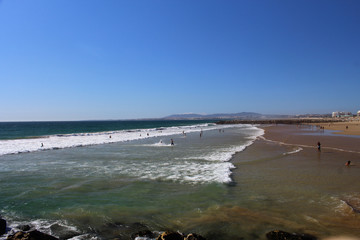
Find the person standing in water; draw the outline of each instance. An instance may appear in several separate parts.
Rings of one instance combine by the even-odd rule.
[[[321,143],[319,141],[317,144],[318,151],[320,152],[321,150]]]
[[[174,142],[172,138],[171,141],[171,145],[174,145]]]

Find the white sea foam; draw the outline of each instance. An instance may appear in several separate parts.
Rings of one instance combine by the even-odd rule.
[[[0,140],[0,155],[23,153],[45,150],[69,148],[110,143],[123,142],[155,137],[175,135],[180,134],[184,131],[187,133],[211,130],[218,128],[215,124],[201,124],[197,125],[163,128],[141,129],[115,131],[105,132],[89,133],[67,134],[46,136],[38,138],[9,140]]]
[[[75,235],[73,236],[75,237],[70,239],[84,239],[80,237],[83,236],[80,230],[79,230],[74,226],[72,226],[63,221],[59,220],[53,220],[38,219],[24,222],[20,221],[12,220],[8,226],[9,230],[6,234],[0,236],[0,240],[5,240],[10,235],[12,235],[19,231],[20,231],[19,226],[23,226],[28,225],[32,231],[33,230],[35,229],[39,231],[53,236],[60,237],[62,237],[58,234],[62,232],[71,233],[71,235]],[[89,235],[88,234],[86,239],[91,239]]]
[[[0,166],[0,170],[6,172],[21,171],[45,174],[49,172],[58,173],[64,173],[68,176],[127,176],[142,179],[169,181],[194,184],[215,182],[224,183],[231,182],[231,170],[235,167],[230,161],[235,153],[243,151],[254,142],[257,137],[263,134],[263,130],[250,125],[221,125],[207,124],[200,125],[154,129],[145,129],[139,130],[76,134],[50,136],[42,138],[0,141],[0,148],[1,154],[6,154],[65,148],[118,142],[131,141],[154,137],[155,141],[147,140],[123,145],[121,149],[115,148],[106,148],[111,151],[98,152],[100,157],[90,158],[81,156],[69,159],[65,157],[55,155],[50,159],[37,158],[32,161],[26,161],[26,165],[20,161],[13,162],[9,164],[4,163]],[[183,130],[189,137],[185,140],[176,142],[175,146],[170,145],[169,136],[175,135],[179,139],[183,134]],[[203,131],[205,136],[200,140],[190,133]],[[91,157],[100,148],[89,149]],[[227,134],[217,133],[217,129],[226,129]],[[228,137],[240,140],[237,145]],[[205,131],[215,130],[207,135]],[[222,143],[221,140],[227,140],[227,143]],[[198,145],[192,145],[196,140]],[[40,147],[42,142],[45,147]],[[77,188],[77,185],[69,187]],[[216,142],[216,138],[220,143]],[[208,138],[206,136],[213,136]]]
[[[213,124],[199,124],[197,125],[185,126],[161,128],[125,130],[105,132],[89,133],[67,134],[46,136],[38,138],[26,139],[4,140],[0,140],[0,155],[13,154],[47,150],[68,148],[111,143],[131,141],[136,140],[154,137],[168,136],[181,134],[184,132],[188,133],[235,127],[232,125],[221,126]],[[249,129],[258,129],[249,125],[242,125]],[[155,146],[162,146],[160,143]]]
[[[294,150],[289,152],[283,153],[283,155],[287,155],[294,154],[303,150],[304,149],[300,147],[296,147]]]

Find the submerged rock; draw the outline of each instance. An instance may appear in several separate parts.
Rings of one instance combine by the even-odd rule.
[[[0,235],[4,235],[2,234],[6,233],[6,220],[0,218]]]
[[[22,231],[29,231],[31,228],[31,226],[26,224],[22,225],[18,225],[16,228]]]
[[[152,239],[156,237],[154,233],[147,229],[146,230],[142,230],[137,233],[131,235],[132,239]]]
[[[59,239],[50,235],[40,232],[36,230],[32,230],[34,231],[27,232],[23,232],[21,231],[7,237],[7,240],[59,240]]]
[[[69,228],[69,227],[58,224],[54,224],[50,226],[51,233],[59,237],[59,239],[68,239],[76,236],[80,234],[80,232],[76,231],[73,229]]]
[[[277,230],[266,233],[266,236],[268,240],[317,240],[317,238],[313,236],[308,234],[304,234],[290,233],[278,230]]]

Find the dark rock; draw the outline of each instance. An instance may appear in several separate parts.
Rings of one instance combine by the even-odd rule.
[[[28,225],[20,225],[16,227],[18,229],[22,231],[28,231],[32,228]]]
[[[137,233],[131,235],[131,238],[134,239],[137,237],[155,238],[157,236],[154,236],[154,233],[147,229],[146,230],[142,230]]]
[[[155,240],[184,240],[184,236],[181,234],[177,232],[170,232],[166,231],[159,235],[157,239]]]
[[[8,236],[7,240],[59,240],[59,239],[47,234],[40,232],[36,230],[34,230],[30,232],[21,232],[23,231],[18,232],[13,235]]]
[[[290,233],[278,230],[274,230],[276,231],[272,231],[266,234],[267,239],[270,240],[316,240],[317,238],[313,236],[308,234],[304,234]]]
[[[195,233],[191,233],[189,234],[188,234],[186,238],[183,240],[206,240],[205,238],[200,235],[199,235]]]
[[[58,224],[54,224],[50,226],[50,229],[53,234],[59,236],[59,239],[68,239],[76,236],[80,234],[79,233],[65,226],[63,226]]]
[[[121,240],[135,239],[139,233],[144,234],[147,230],[149,234],[150,232],[145,224],[144,224],[137,222],[133,223],[113,222],[108,222],[95,229],[93,229],[93,233],[99,236],[104,239],[123,239]],[[151,237],[154,238],[158,235]]]
[[[0,218],[0,235],[4,235],[2,234],[6,233],[6,220]]]

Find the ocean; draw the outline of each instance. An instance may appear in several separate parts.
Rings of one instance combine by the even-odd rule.
[[[113,239],[117,237],[123,239],[130,239],[131,233],[145,227],[155,231],[173,230],[190,231],[206,234],[210,230],[207,224],[193,224],[189,220],[205,211],[229,204],[227,198],[236,184],[232,177],[235,167],[231,160],[235,153],[242,152],[264,133],[262,129],[249,125],[217,125],[212,121],[81,121],[77,122],[34,122],[0,123],[0,215],[9,222],[12,233],[24,224],[63,239]]]

